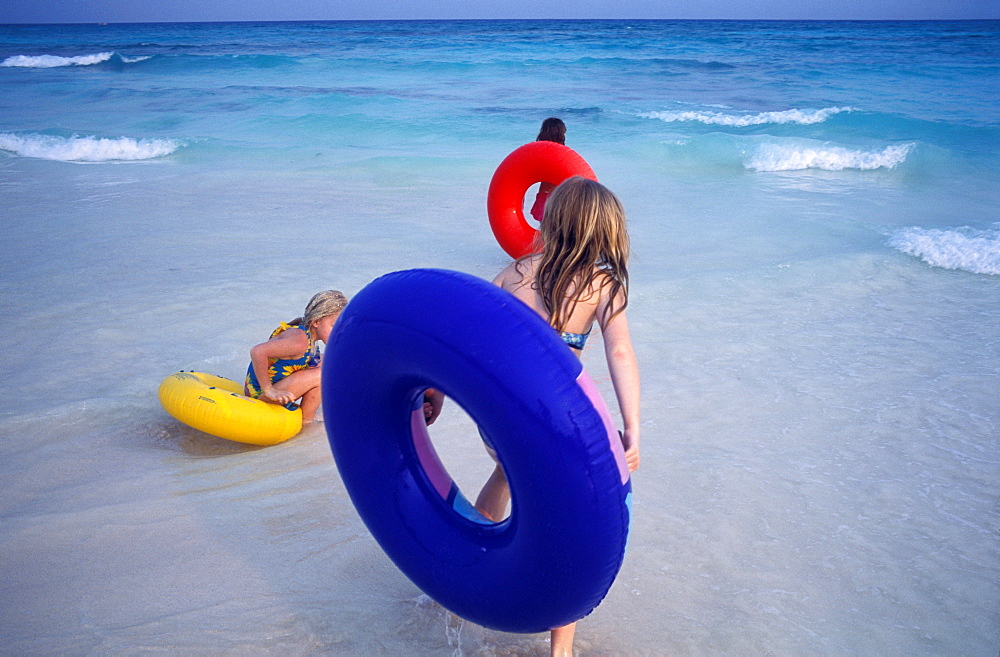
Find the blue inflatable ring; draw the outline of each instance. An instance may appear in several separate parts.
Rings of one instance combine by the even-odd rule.
[[[541,632],[579,620],[598,606],[614,581],[623,560],[629,528],[631,486],[620,440],[601,397],[579,361],[544,321],[515,297],[483,280],[465,274],[441,270],[411,270],[386,275],[369,284],[351,300],[336,323],[323,360],[323,396],[325,427],[342,480],[361,518],[388,556],[421,590],[453,613],[487,628],[511,632]],[[433,451],[420,410],[424,390],[437,387],[467,412],[493,444],[511,486],[511,517],[497,524],[478,514],[459,492]]]

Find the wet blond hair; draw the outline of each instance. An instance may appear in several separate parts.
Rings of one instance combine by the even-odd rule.
[[[302,316],[288,323],[292,326],[301,326],[307,328],[311,327],[313,323],[329,316],[339,314],[348,303],[348,299],[342,292],[335,290],[327,290],[314,295],[308,303]]]
[[[548,197],[541,225],[540,243],[536,244],[535,254],[541,253],[535,276],[534,284],[550,317],[550,325],[562,332],[578,301],[588,297],[594,289],[606,289],[610,301],[601,320],[603,325],[627,307],[629,279],[627,267],[630,251],[625,212],[620,202],[612,192],[598,182],[575,175],[562,183]]]

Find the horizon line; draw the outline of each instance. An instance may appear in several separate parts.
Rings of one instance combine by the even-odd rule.
[[[330,19],[326,18],[306,19],[224,19],[200,20],[62,21],[33,22],[29,21],[0,22],[0,26],[90,25],[89,26],[172,24],[250,24],[275,23],[340,23],[363,22],[483,22],[590,22],[594,21],[613,22],[763,22],[888,23],[921,22],[1000,22],[1000,18],[583,18],[572,18],[350,18]]]

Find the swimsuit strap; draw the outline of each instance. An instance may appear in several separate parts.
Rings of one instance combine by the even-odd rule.
[[[306,333],[308,341],[308,345],[305,357],[308,360],[306,361],[307,367],[316,367],[320,364],[321,354],[318,344],[313,337],[309,328],[299,326]]]

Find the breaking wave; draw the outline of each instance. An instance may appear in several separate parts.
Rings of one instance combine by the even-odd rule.
[[[819,169],[831,171],[838,171],[846,169],[871,170],[882,168],[892,169],[902,163],[913,148],[913,144],[891,145],[880,151],[857,150],[825,144],[820,145],[782,144],[769,143],[759,145],[745,164],[747,169],[764,172],[790,171],[809,169]]]
[[[946,230],[913,227],[897,230],[888,244],[904,253],[919,258],[932,266],[981,274],[1000,275],[1000,223],[997,228],[990,230],[976,230],[968,227]]]
[[[0,150],[9,151],[25,157],[71,162],[136,161],[152,159],[171,154],[183,145],[180,141],[169,139],[137,139],[125,137],[113,139],[88,136],[68,138],[39,134],[19,135],[8,133],[0,133]]]

